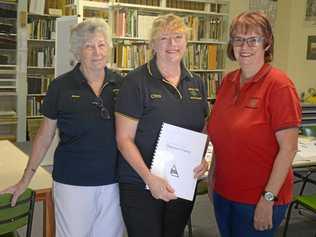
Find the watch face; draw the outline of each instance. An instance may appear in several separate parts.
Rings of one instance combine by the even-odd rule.
[[[265,192],[264,197],[267,201],[273,201],[274,199],[274,194],[271,192]]]

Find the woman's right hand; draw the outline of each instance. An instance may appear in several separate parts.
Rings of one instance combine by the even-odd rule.
[[[13,195],[11,201],[11,205],[12,207],[16,205],[17,200],[22,193],[27,189],[29,182],[27,182],[22,179],[18,182],[18,183],[7,188],[1,191],[0,190],[0,195],[7,193],[11,193]]]
[[[147,182],[146,182],[152,195],[154,198],[163,200],[166,202],[173,200],[177,198],[175,195],[174,190],[167,182],[167,181],[159,177],[152,174],[151,173],[147,179]]]

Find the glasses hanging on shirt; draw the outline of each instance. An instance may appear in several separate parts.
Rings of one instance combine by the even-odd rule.
[[[106,120],[110,119],[110,114],[108,110],[104,105],[103,101],[101,97],[98,97],[96,101],[90,102],[94,105],[99,109],[101,118]]]

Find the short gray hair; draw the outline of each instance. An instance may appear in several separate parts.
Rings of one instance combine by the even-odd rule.
[[[70,47],[71,51],[76,58],[79,59],[80,50],[87,41],[91,35],[92,34],[99,33],[103,34],[105,40],[111,49],[113,47],[112,40],[112,34],[111,30],[109,26],[105,21],[104,19],[100,18],[89,18],[78,24],[71,30],[70,41]]]

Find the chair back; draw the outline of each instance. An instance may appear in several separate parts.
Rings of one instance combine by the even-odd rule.
[[[32,222],[35,199],[35,192],[28,188],[18,199],[16,205],[13,207],[11,207],[11,202],[12,194],[6,194],[0,195],[0,236],[8,233],[13,232],[22,227],[27,225],[27,229],[26,234],[27,237],[31,237]]]
[[[302,126],[300,129],[301,135],[313,137],[316,137],[316,126]]]

